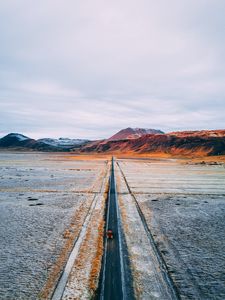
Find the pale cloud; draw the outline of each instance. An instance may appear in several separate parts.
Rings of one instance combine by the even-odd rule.
[[[40,0],[32,3],[28,0],[7,0],[0,3],[0,17],[1,21],[0,34],[0,113],[1,135],[14,130],[36,137],[51,136],[61,136],[96,138],[107,137],[123,127],[134,126],[158,128],[166,131],[186,129],[225,128],[223,117],[225,111],[225,65],[224,61],[225,41],[225,21],[224,17],[225,5],[224,0],[157,0],[122,0],[118,1],[92,0],[83,1],[73,0]]]
[[[65,88],[53,82],[47,81],[41,81],[39,82],[25,82],[19,85],[18,88],[21,92],[26,93],[37,94],[45,96],[65,97],[81,97],[82,95],[78,90]]]

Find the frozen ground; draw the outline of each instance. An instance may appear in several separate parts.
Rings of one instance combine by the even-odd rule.
[[[172,279],[182,299],[202,299],[206,300],[213,299],[225,299],[225,254],[224,250],[225,214],[225,169],[223,165],[208,166],[204,165],[192,165],[182,164],[175,160],[125,160],[118,160],[130,188],[143,213],[148,226],[154,238],[155,243],[160,252]],[[147,238],[134,204],[134,200],[125,185],[121,173],[117,170],[118,183],[120,195],[120,205],[122,209],[128,247],[131,256],[137,297],[141,299],[165,299],[159,294],[160,290],[150,288],[152,283],[161,281],[152,273],[150,249],[146,243]],[[153,264],[157,267],[157,263],[153,260]]]
[[[106,168],[106,160],[69,160],[65,157],[55,154],[15,153],[0,153],[0,299],[18,300],[37,299],[40,293],[60,256],[69,234],[75,239],[81,227],[89,208],[96,194],[102,187],[102,181]]]

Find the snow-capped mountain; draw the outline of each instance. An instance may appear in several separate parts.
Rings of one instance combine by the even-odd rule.
[[[15,133],[11,133],[7,135],[0,139],[0,146],[3,147],[17,146],[21,144],[25,144],[30,141],[32,141],[33,140],[28,137],[23,135],[24,134]]]
[[[37,140],[28,137],[22,134],[16,133],[11,133],[1,138],[0,139],[0,148],[7,148],[20,150],[28,150],[49,151],[70,151],[70,150],[79,148],[82,145],[86,144],[89,140],[80,139],[58,138],[60,139],[45,138]]]
[[[61,138],[57,139],[49,138],[43,138],[36,141],[43,143],[44,143],[51,146],[60,147],[70,147],[68,148],[75,146],[73,147],[77,146],[82,145],[88,142],[88,140],[83,139],[79,139]]]
[[[30,138],[22,134],[16,133],[11,133],[7,135],[9,137],[7,138],[11,138],[19,141],[24,141],[29,139]]]

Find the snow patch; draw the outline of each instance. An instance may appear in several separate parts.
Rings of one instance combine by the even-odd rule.
[[[61,138],[57,139],[49,138],[42,138],[44,139],[40,139],[37,141],[44,143],[48,145],[62,147],[66,146],[70,146],[81,145],[87,142],[89,140],[81,139],[77,139]]]
[[[21,134],[16,133],[12,133],[11,136],[11,137],[15,137],[18,141],[24,141],[29,139],[29,138]]]

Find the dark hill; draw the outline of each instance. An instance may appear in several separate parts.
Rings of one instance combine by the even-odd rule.
[[[56,141],[55,144],[49,142],[49,139],[37,140],[28,137],[18,133],[11,133],[7,135],[0,139],[0,148],[12,150],[18,150],[45,151],[70,151],[71,149],[78,148],[79,146],[79,141],[83,146],[84,142],[83,143],[82,140],[75,140],[77,144],[74,144],[74,139],[72,144],[71,145],[59,143],[57,145]],[[69,142],[68,140],[67,138],[67,142]]]

